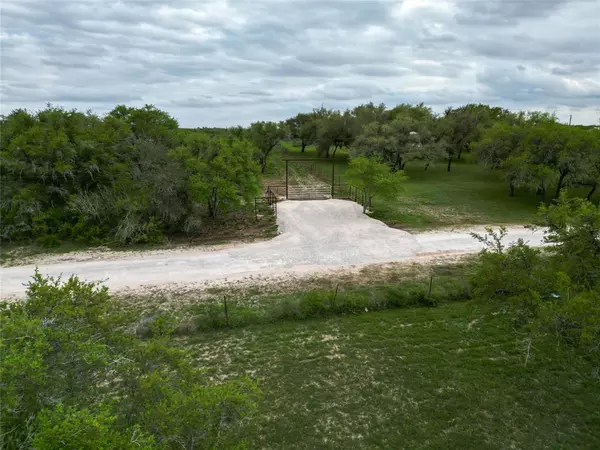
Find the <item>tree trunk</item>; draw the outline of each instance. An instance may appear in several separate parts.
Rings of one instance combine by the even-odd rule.
[[[218,210],[217,209],[217,190],[216,188],[212,188],[211,192],[208,199],[209,215],[211,218],[216,219]]]
[[[563,186],[564,179],[566,176],[568,172],[561,172],[558,183],[554,199],[558,198],[558,197]]]
[[[393,170],[395,171],[400,170],[400,169],[402,165],[402,157],[400,153],[399,152],[396,156],[395,161],[393,166]]]
[[[304,153],[305,151],[306,145],[307,145],[305,141],[303,140],[301,144],[301,153]]]
[[[261,173],[264,175],[266,171],[267,162],[265,157],[260,160],[261,166]]]
[[[423,170],[427,171],[430,164],[429,161],[427,164],[426,162],[425,169]]]
[[[449,155],[448,160],[447,172],[451,172],[452,156],[450,156]]]
[[[540,197],[540,202],[543,203],[545,199],[545,195],[546,191],[545,187],[541,186],[538,186],[536,189],[536,195],[539,195]]]
[[[586,198],[588,201],[591,200],[591,199],[595,192],[598,184],[597,182],[595,183],[594,183],[591,190],[588,194]]]
[[[336,145],[335,144],[334,149],[332,156],[332,159],[335,159],[336,152],[338,148],[338,145]]]
[[[514,197],[515,195],[515,187],[513,183],[509,183],[509,193],[510,197]]]
[[[461,158],[462,153],[463,149],[462,147],[461,147],[458,152],[457,159],[460,160]]]

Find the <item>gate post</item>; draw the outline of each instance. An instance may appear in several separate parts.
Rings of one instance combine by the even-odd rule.
[[[335,176],[335,163],[336,162],[332,161],[332,173],[331,192],[331,197],[333,200],[334,196],[334,192]]]
[[[286,180],[286,201],[288,198],[288,165],[289,161],[287,159],[286,162],[286,168],[285,172]]]

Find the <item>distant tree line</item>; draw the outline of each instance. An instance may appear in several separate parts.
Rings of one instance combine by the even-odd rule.
[[[333,111],[322,108],[290,118],[286,122],[290,137],[298,143],[302,152],[310,145],[314,145],[319,156],[325,158],[334,157],[337,149],[346,148],[352,156],[373,158],[387,164],[392,171],[403,170],[407,164],[421,164],[425,171],[434,163],[444,161],[448,171],[452,171],[452,163],[465,153],[473,152],[477,160],[492,172],[497,172],[506,180],[509,194],[514,196],[517,188],[527,188],[544,197],[550,186],[555,187],[554,198],[558,197],[562,188],[574,186],[588,186],[588,200],[596,192],[600,177],[600,126],[570,126],[559,123],[555,115],[539,112],[515,112],[482,104],[470,104],[455,108],[449,108],[439,116],[423,104],[414,105],[402,104],[391,109],[370,103],[343,111]]]

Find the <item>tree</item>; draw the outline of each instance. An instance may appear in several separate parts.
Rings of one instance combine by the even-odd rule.
[[[158,109],[153,105],[146,105],[141,108],[128,107],[124,105],[117,105],[108,115],[124,121],[130,125],[133,133],[139,139],[149,139],[158,141],[164,144],[169,144],[173,138],[172,132],[178,128],[178,121],[165,112]]]
[[[317,135],[317,126],[318,126],[316,118],[314,114],[299,113],[294,117],[287,120],[286,123],[290,131],[292,139],[299,140],[301,145],[301,152],[304,153],[306,146],[313,144],[315,142]]]
[[[106,288],[80,281],[75,276],[64,282],[36,274],[27,289],[27,297],[23,302],[0,305],[0,397],[1,447],[9,449],[24,448],[103,448],[107,449],[230,448],[239,443],[237,431],[242,419],[252,417],[260,391],[249,379],[243,378],[215,386],[210,384],[202,371],[189,363],[194,359],[184,351],[174,348],[167,339],[174,328],[164,326],[165,320],[155,319],[150,339],[142,340],[127,330],[136,325],[110,296]]]
[[[229,211],[244,204],[250,204],[260,191],[260,169],[253,158],[257,151],[250,141],[233,137],[213,138],[205,134],[198,134],[187,138],[185,146],[178,148],[171,155],[182,162],[188,172],[188,187],[187,194],[193,201],[206,205],[209,217],[215,219],[219,217],[223,211]]]
[[[330,158],[330,148],[333,147],[333,152],[332,156],[334,159],[336,153],[339,148],[350,147],[354,138],[353,131],[354,127],[353,122],[353,118],[349,110],[342,113],[338,111],[334,111],[320,118],[317,136],[317,151],[320,157]]]
[[[563,191],[555,203],[550,205],[541,205],[538,212],[536,223],[546,228],[545,239],[549,251],[558,270],[568,274],[570,278],[579,284],[592,288],[600,287],[600,224],[600,207],[582,198],[571,198]]]
[[[361,135],[365,127],[374,122],[384,123],[388,121],[388,113],[384,104],[375,105],[372,101],[366,104],[362,104],[352,109],[350,113],[353,119],[352,124],[353,128],[352,133],[355,136]]]
[[[248,135],[257,150],[256,155],[261,167],[261,172],[263,175],[266,171],[268,157],[272,150],[278,145],[285,135],[285,129],[279,124],[272,122],[256,122],[251,124]]]
[[[363,205],[363,213],[371,206],[372,200],[375,196],[384,199],[389,199],[395,197],[401,187],[401,183],[405,178],[403,171],[391,172],[388,165],[380,162],[373,158],[359,157],[351,159],[347,170],[344,174],[349,183],[360,189],[365,193],[366,199]]]
[[[556,122],[549,115],[529,113],[527,116],[521,115],[516,119],[498,121],[485,132],[481,139],[473,145],[477,152],[478,158],[489,170],[501,170],[509,185],[509,192],[513,196],[515,187],[528,186],[535,191],[543,198],[548,187],[555,183],[556,190],[553,198],[557,198],[563,188],[573,185],[590,186],[589,198],[593,195],[599,176],[600,143],[597,130],[571,127]]]
[[[498,108],[491,108],[487,105],[475,104],[469,104],[455,109],[449,108],[445,111],[442,121],[447,144],[446,153],[446,157],[448,161],[448,172],[451,172],[451,165],[454,157],[460,159],[463,151],[469,151],[471,143],[477,140],[482,132],[494,122],[508,115],[508,111]]]
[[[418,122],[407,114],[397,113],[393,121],[389,122],[372,121],[363,128],[362,133],[357,136],[352,145],[352,153],[356,156],[376,157],[388,163],[394,171],[403,170],[408,161],[419,160],[425,162],[425,171],[431,163],[443,156],[443,142],[439,141],[435,134],[435,119],[431,118],[422,122]]]

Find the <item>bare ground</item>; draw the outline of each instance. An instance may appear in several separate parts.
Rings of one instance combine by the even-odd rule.
[[[180,290],[213,288],[231,283],[263,283],[281,286],[283,280],[303,280],[337,271],[341,273],[351,273],[372,264],[424,262],[440,257],[444,258],[478,251],[482,246],[470,236],[471,230],[482,234],[484,227],[414,234],[392,228],[363,214],[359,204],[341,200],[285,202],[279,204],[278,222],[281,234],[272,240],[236,246],[227,245],[208,248],[189,248],[129,253],[68,255],[69,260],[40,259],[35,263],[42,273],[54,276],[76,274],[83,279],[103,282],[113,290],[125,293],[169,290],[176,292]],[[23,295],[26,283],[36,268],[34,264],[0,269],[2,298],[18,297]],[[521,238],[535,245],[542,245],[542,231],[533,232],[523,227],[511,227],[506,238],[507,243]]]

